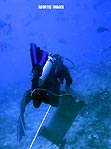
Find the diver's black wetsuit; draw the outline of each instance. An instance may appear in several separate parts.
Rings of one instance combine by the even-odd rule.
[[[46,91],[36,90],[32,97],[33,97],[33,105],[36,107],[40,107],[38,106],[42,103],[40,102],[44,102],[56,107],[57,106],[59,105],[59,96],[57,96],[53,95],[56,94],[59,95],[60,93],[60,84],[63,84],[64,79],[66,80],[66,84],[68,88],[71,85],[72,81],[72,79],[69,72],[67,67],[65,66],[61,60],[60,60],[54,63],[52,68],[49,74],[42,87],[41,88],[41,89],[45,89],[49,91],[51,91],[51,93],[50,93]],[[35,80],[37,82],[37,77],[36,79],[34,78],[34,80],[33,80],[32,81],[32,88],[35,89],[39,87],[37,86],[35,86],[35,84],[37,85],[37,83],[33,83],[35,82],[33,81]],[[55,94],[51,94],[52,93],[53,93]]]
[[[72,81],[72,79],[69,72],[67,67],[64,65],[62,60],[60,59],[56,59],[50,72],[44,83],[41,87],[38,86],[38,82],[39,78],[42,74],[42,68],[38,65],[34,66],[32,71],[33,73],[32,85],[32,89],[26,91],[21,102],[21,113],[22,115],[25,111],[25,107],[32,99],[34,107],[38,108],[42,102],[44,102],[53,106],[56,107],[59,105],[59,96],[55,96],[54,94],[60,95],[60,84],[62,84],[65,78],[66,84],[66,86],[69,87],[71,85]],[[34,91],[32,90],[36,89],[33,93],[31,96],[31,90]],[[37,90],[40,89],[45,89],[44,91],[42,90]],[[49,90],[51,92],[48,92]],[[47,89],[48,91],[46,91]]]

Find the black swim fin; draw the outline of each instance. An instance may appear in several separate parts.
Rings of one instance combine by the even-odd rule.
[[[17,128],[17,140],[18,142],[21,141],[23,136],[25,136],[25,127],[24,116],[22,115],[20,115],[18,119]]]

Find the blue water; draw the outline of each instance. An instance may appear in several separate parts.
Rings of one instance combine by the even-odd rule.
[[[77,96],[87,103],[87,106],[80,113],[67,134],[67,142],[65,146],[66,149],[111,149],[111,134],[110,136],[111,128],[110,124],[111,106],[110,107],[111,99],[111,60],[111,1],[109,0],[74,0],[48,0],[50,1],[40,0],[36,1],[22,0],[17,1],[11,0],[1,0],[0,3],[0,149],[24,149],[28,148],[42,119],[44,114],[47,109],[48,105],[44,104],[38,109],[35,109],[31,103],[27,106],[25,115],[27,127],[27,133],[20,144],[17,143],[16,133],[17,121],[19,114],[19,110],[20,102],[25,91],[30,88],[31,84],[31,68],[32,70],[29,47],[31,42],[35,43],[43,49],[49,52],[61,54],[64,57],[68,58],[74,62],[75,68],[70,70],[73,79],[73,83],[71,87],[76,91]],[[33,149],[49,149],[56,148],[58,147],[46,139],[39,137],[38,138],[33,146]],[[43,4],[54,5],[64,5],[64,9],[59,10],[55,9],[46,9],[42,10],[37,7]],[[71,63],[64,61],[64,62],[70,68]]]

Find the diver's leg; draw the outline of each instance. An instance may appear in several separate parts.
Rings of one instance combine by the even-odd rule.
[[[24,94],[24,95],[21,101],[20,108],[20,114],[23,115],[24,114],[26,105],[31,101],[31,90],[27,90]]]
[[[32,90],[36,89],[37,87],[38,89],[38,84],[39,78],[42,74],[42,67],[41,66],[37,64],[38,65],[34,66],[32,72],[33,72],[32,85]]]

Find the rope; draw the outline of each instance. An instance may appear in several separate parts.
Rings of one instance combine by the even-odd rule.
[[[34,89],[31,93],[31,95],[36,91],[40,90],[38,91],[44,91],[48,92],[48,93],[53,95],[56,96],[62,97],[63,96],[70,96],[75,97],[71,94],[67,93],[60,94],[60,95],[52,92],[52,91],[45,89],[38,88]]]
[[[27,149],[31,149],[36,139],[36,137],[37,137],[40,130],[48,114],[51,107],[51,104],[48,108],[48,110],[47,110],[43,119],[38,129],[37,130],[35,135],[32,141],[32,143],[31,143],[29,148]]]

